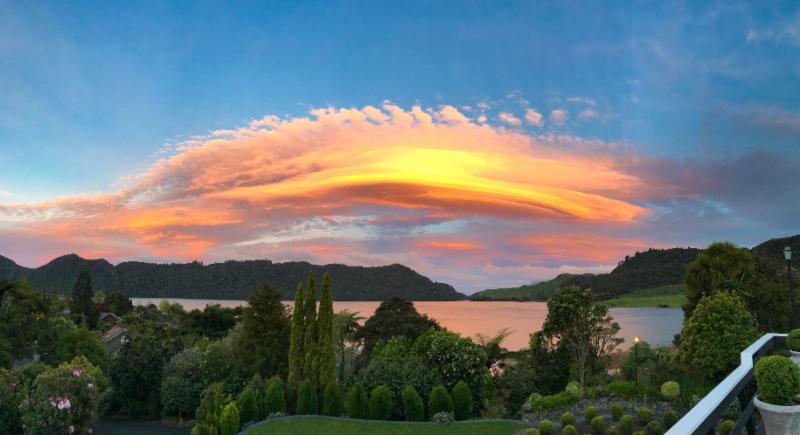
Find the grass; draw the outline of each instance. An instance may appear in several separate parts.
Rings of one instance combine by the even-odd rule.
[[[675,285],[668,285],[641,290],[637,290],[619,297],[606,301],[607,304],[612,307],[653,307],[666,306],[676,308],[680,307],[687,302],[684,284],[677,284]]]
[[[446,425],[427,423],[388,422],[350,419],[338,419],[313,416],[297,416],[293,417],[274,419],[258,425],[247,431],[248,435],[282,434],[291,435],[343,434],[350,435],[371,435],[375,434],[390,435],[491,435],[498,434],[509,435],[529,427],[521,422],[509,420],[476,421],[468,422],[458,422]]]

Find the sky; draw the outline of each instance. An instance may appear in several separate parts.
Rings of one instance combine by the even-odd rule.
[[[550,279],[562,272],[608,272],[626,255],[653,247],[696,246],[724,239],[745,246],[800,232],[800,5],[796,2],[524,2],[520,1],[176,2],[0,2],[0,254],[33,268],[69,252],[110,261],[205,262],[260,258],[369,266],[400,263],[465,292]]]

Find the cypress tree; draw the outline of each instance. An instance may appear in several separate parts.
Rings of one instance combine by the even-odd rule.
[[[368,417],[369,413],[369,407],[367,394],[364,388],[361,384],[356,384],[349,390],[347,405],[348,414],[353,418],[364,419]]]
[[[318,407],[316,386],[309,379],[305,379],[300,383],[298,393],[297,407],[296,414],[299,415],[316,415]]]
[[[265,418],[272,414],[279,413],[285,413],[287,410],[286,402],[283,387],[279,381],[272,379],[267,386],[264,402]]]
[[[96,328],[99,315],[93,301],[94,292],[93,292],[90,273],[87,271],[81,271],[73,288],[71,307],[73,313],[85,315],[89,328]]]
[[[320,387],[324,388],[327,383],[336,379],[336,361],[334,345],[334,319],[332,293],[329,274],[324,273],[320,298],[318,322],[318,343],[317,354],[319,362],[319,379]]]
[[[413,386],[407,384],[402,391],[401,396],[403,404],[403,408],[404,416],[406,421],[424,421],[424,405],[422,399]]]
[[[344,411],[344,400],[342,392],[335,380],[326,385],[324,389],[322,414],[328,416],[340,416]]]
[[[305,337],[304,316],[304,294],[302,284],[298,284],[295,297],[292,316],[290,342],[288,375],[287,382],[290,392],[296,392],[300,381],[303,379],[304,354],[303,347]]]
[[[304,326],[305,324],[303,349],[304,353],[304,362],[303,371],[304,379],[309,379],[316,385],[318,377],[317,356],[317,330],[316,307],[316,288],[315,279],[313,273],[309,272],[304,305]]]
[[[451,396],[453,401],[454,411],[454,416],[456,420],[466,420],[471,417],[473,408],[472,396],[468,384],[462,380],[458,382],[451,392]]]

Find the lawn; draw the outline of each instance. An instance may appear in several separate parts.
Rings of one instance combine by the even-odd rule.
[[[647,289],[634,291],[617,298],[606,301],[611,307],[653,307],[666,306],[676,308],[680,307],[687,302],[684,285],[678,284],[676,285],[668,285]]]
[[[247,431],[248,435],[276,434],[299,435],[333,434],[360,435],[426,435],[430,434],[441,435],[510,435],[530,427],[518,421],[506,420],[479,421],[471,422],[454,423],[446,425],[427,423],[385,422],[377,421],[345,419],[336,419],[308,416],[310,417],[293,417],[276,419],[256,426]]]

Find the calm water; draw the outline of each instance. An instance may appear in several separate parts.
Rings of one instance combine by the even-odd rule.
[[[505,327],[513,331],[504,344],[509,350],[516,350],[527,346],[529,334],[539,329],[545,319],[547,311],[546,304],[542,302],[485,302],[463,301],[433,302],[421,301],[415,303],[417,310],[436,320],[442,325],[465,336],[473,336],[477,334],[492,335]],[[653,345],[670,345],[674,334],[680,332],[683,314],[681,309],[651,308],[611,308],[611,314],[621,326],[621,335],[625,340],[624,348],[629,345],[636,334]],[[334,301],[334,311],[346,309],[366,317],[371,316],[380,303],[376,301]],[[219,304],[226,307],[243,306],[247,301],[235,300],[172,299],[166,300],[181,304],[187,311],[195,308],[202,309],[208,304]],[[163,299],[155,298],[131,298],[135,304],[157,304]],[[292,306],[294,302],[286,301],[287,306]]]

